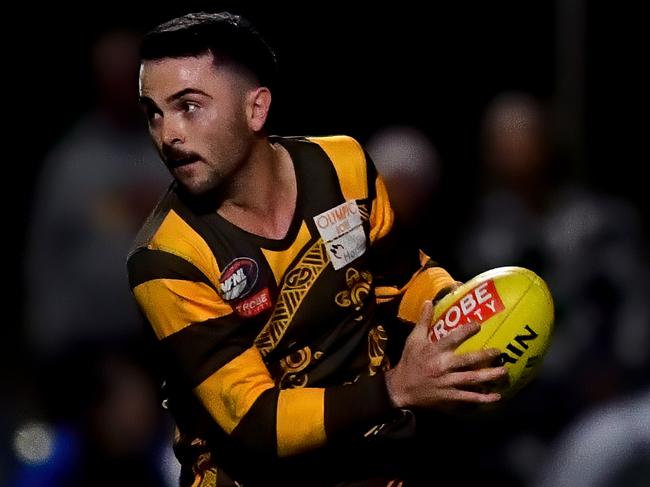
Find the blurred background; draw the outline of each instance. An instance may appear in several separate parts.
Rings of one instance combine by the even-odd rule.
[[[601,4],[579,0],[537,2],[445,2],[423,6],[409,1],[383,7],[356,7],[350,2],[305,3],[187,2],[172,8],[153,3],[34,7],[13,5],[5,17],[18,28],[6,36],[5,130],[13,136],[5,165],[9,279],[0,338],[0,486],[173,485],[178,471],[169,447],[172,426],[159,405],[157,377],[144,331],[130,297],[123,258],[136,230],[169,180],[149,142],[137,105],[137,42],[142,32],[169,18],[189,11],[229,9],[250,18],[278,51],[282,81],[275,95],[269,130],[280,135],[349,134],[363,142],[386,179],[399,216],[418,231],[421,246],[461,281],[499,265],[521,265],[533,269],[549,283],[557,305],[556,336],[537,380],[499,411],[445,426],[423,447],[430,448],[434,473],[451,468],[461,486],[484,480],[508,486],[650,486],[650,391],[649,228],[646,136],[648,127],[647,86],[640,77],[646,54],[639,14],[623,3]]]

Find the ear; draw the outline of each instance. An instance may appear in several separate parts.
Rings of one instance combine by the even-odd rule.
[[[270,90],[265,87],[258,87],[247,94],[247,119],[249,126],[254,132],[258,132],[262,130],[266,122],[271,103],[272,98]]]

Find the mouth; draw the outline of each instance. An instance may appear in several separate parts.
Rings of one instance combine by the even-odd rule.
[[[170,169],[175,169],[192,164],[201,158],[196,155],[191,155],[184,157],[180,158],[172,159],[171,158],[167,160],[167,164]]]

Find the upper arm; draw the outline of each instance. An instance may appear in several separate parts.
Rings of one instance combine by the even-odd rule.
[[[455,282],[449,273],[418,248],[413,235],[400,225],[393,210],[387,188],[367,153],[369,196],[371,201],[370,224],[370,242],[376,265],[376,293],[379,302],[399,300],[397,315],[401,320],[413,323],[417,322],[424,301],[432,299]]]
[[[166,358],[173,362],[170,367],[178,379],[185,387],[194,389],[206,408],[225,431],[230,432],[250,408],[257,397],[265,390],[275,385],[260,356],[256,358],[251,349],[254,336],[244,330],[242,320],[233,313],[233,309],[221,299],[214,284],[195,266],[179,256],[160,250],[143,249],[135,253],[129,258],[128,265],[130,284],[137,302],[155,333]],[[234,365],[237,371],[236,378],[231,374]]]

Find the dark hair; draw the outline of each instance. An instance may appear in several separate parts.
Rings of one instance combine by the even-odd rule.
[[[277,62],[275,53],[250,21],[240,16],[225,12],[215,13],[199,12],[184,15],[163,23],[146,34],[142,42],[140,54],[142,60],[153,60],[165,58],[191,57],[211,53],[219,65],[233,65],[246,70],[256,77],[262,86],[273,87],[277,73]]]

